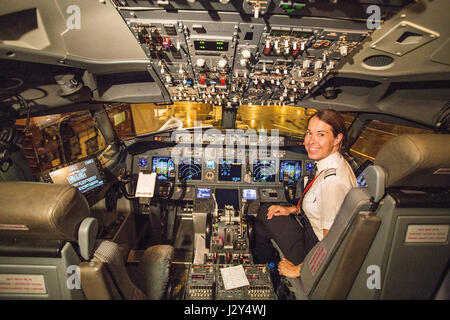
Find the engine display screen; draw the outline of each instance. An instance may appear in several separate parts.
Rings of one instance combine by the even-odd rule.
[[[174,163],[170,157],[153,157],[152,162],[152,168],[153,172],[157,173],[157,177],[161,180],[165,180],[169,179],[170,174],[175,168]]]
[[[228,51],[228,49],[229,43],[225,41],[206,41],[202,40],[198,41],[194,41],[194,44],[195,50],[206,51]]]
[[[54,171],[48,173],[51,179],[54,184],[69,184],[73,186],[78,188],[82,193],[86,193],[103,185],[104,181],[97,165],[94,159],[87,159],[89,160],[81,161],[63,168],[58,169]]]
[[[289,177],[289,183],[299,182],[298,181],[301,175],[301,161],[287,160],[283,160],[281,161],[280,162],[280,181],[283,181],[284,174],[286,173]]]
[[[241,178],[242,164],[240,160],[228,160],[222,159],[222,160],[219,164],[219,181],[228,181],[237,182],[241,181]]]

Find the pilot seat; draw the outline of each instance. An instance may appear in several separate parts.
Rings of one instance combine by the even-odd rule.
[[[78,189],[69,185],[62,185],[31,182],[0,182],[0,299],[105,300],[149,299],[154,300],[166,298],[170,263],[173,253],[173,247],[166,245],[156,245],[146,249],[137,270],[140,283],[133,283],[129,276],[118,244],[107,240],[97,239],[98,227],[97,219],[90,216],[90,208],[85,198]]]
[[[450,215],[450,154],[446,149],[450,142],[450,134],[409,134],[396,137],[385,143],[377,155],[374,164],[365,170],[365,177],[368,187],[359,187],[351,189],[347,195],[327,235],[313,247],[306,257],[302,265],[300,277],[293,279],[283,278],[290,292],[294,294],[295,299],[368,299],[450,299],[450,250],[449,237]]]

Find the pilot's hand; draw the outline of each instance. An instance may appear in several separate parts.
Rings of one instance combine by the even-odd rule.
[[[302,264],[296,265],[295,265],[290,261],[285,258],[284,258],[279,262],[278,266],[278,270],[280,274],[289,278],[296,278],[300,276],[300,271]]]
[[[272,219],[273,216],[287,216],[294,212],[295,212],[296,208],[294,207],[286,207],[278,205],[273,205],[268,208],[267,218],[268,220]]]

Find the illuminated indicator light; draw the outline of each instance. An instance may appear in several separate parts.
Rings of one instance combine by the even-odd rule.
[[[139,161],[139,166],[141,167],[145,167],[149,164],[148,163],[147,159],[143,158],[140,158]]]
[[[303,4],[297,4],[293,6],[295,7],[293,8],[298,9],[302,9],[307,5]]]
[[[168,37],[163,37],[163,41],[162,44],[164,48],[170,48],[170,38]]]
[[[294,9],[289,9],[285,10],[286,13],[291,14],[294,12]]]

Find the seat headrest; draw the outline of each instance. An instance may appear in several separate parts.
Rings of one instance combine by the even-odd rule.
[[[392,187],[450,187],[450,154],[448,151],[450,144],[450,134],[406,134],[394,138],[385,143],[377,155],[374,164],[384,169],[385,175],[385,188]]]
[[[42,239],[51,240],[67,240],[72,241],[77,240],[78,234],[78,229],[83,219],[89,216],[90,210],[87,201],[78,189],[69,185],[63,185],[39,183],[35,182],[0,182],[0,238]]]

